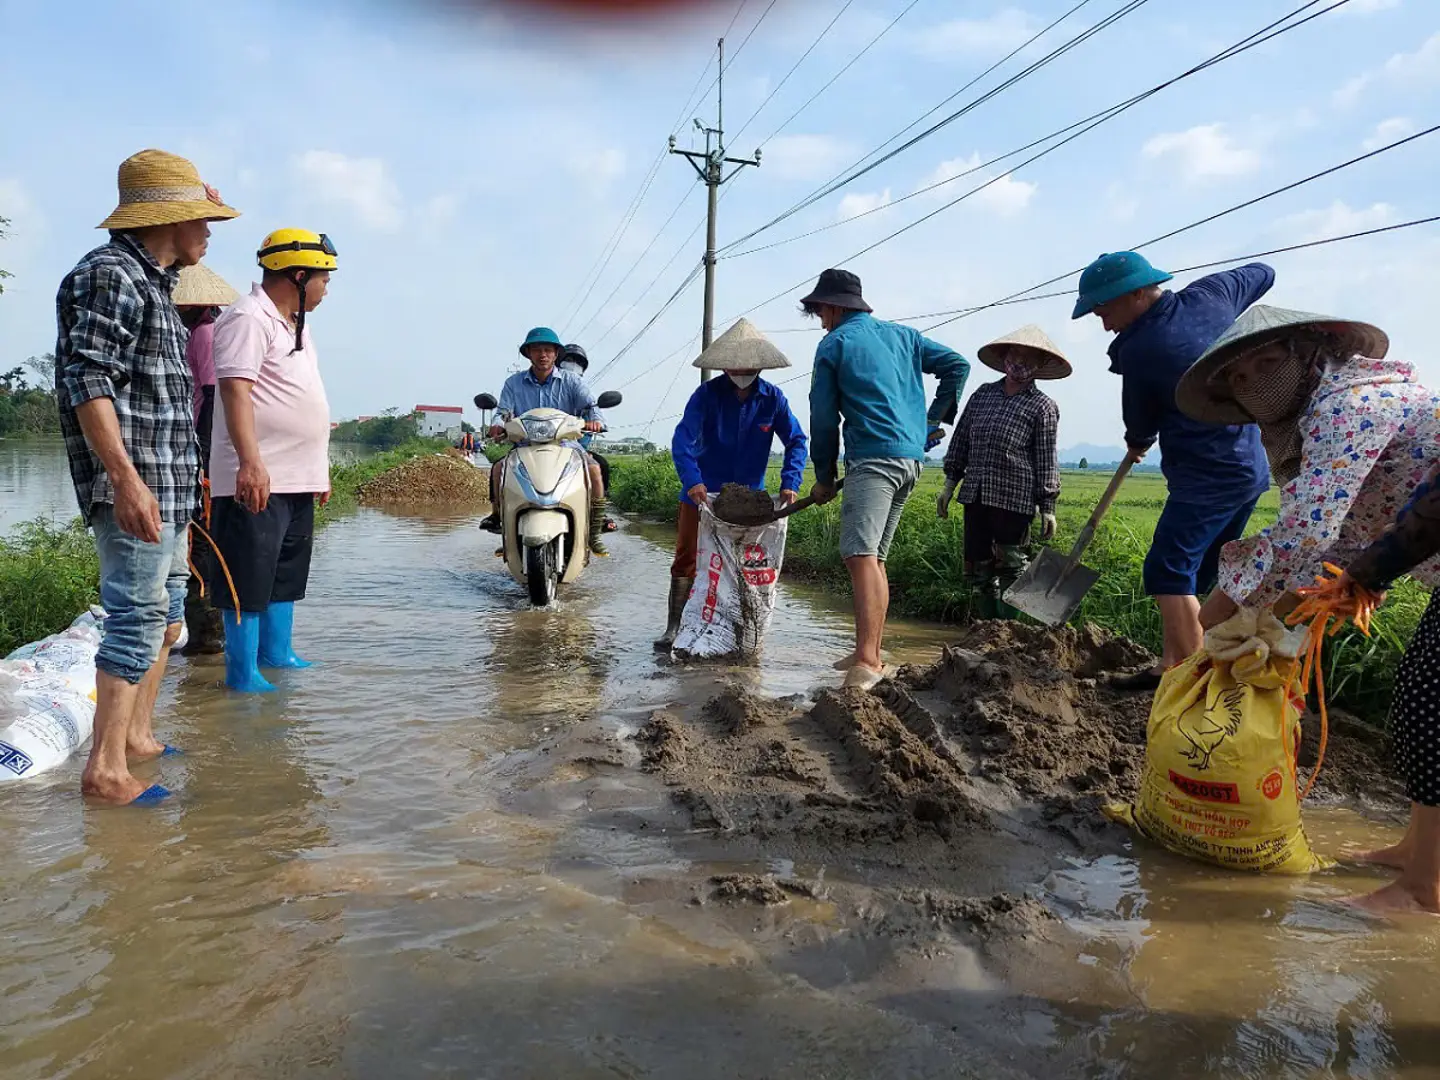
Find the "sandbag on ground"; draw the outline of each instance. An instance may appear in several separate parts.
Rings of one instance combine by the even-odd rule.
[[[776,583],[782,566],[788,519],[760,526],[734,526],[717,518],[708,505],[701,505],[696,580],[672,649],[678,656],[699,658],[750,657],[757,655],[774,612]]]
[[[21,647],[0,663],[0,782],[32,777],[58,765],[92,737],[95,708],[95,657],[101,640],[103,611],[95,607],[78,617],[67,630]]]

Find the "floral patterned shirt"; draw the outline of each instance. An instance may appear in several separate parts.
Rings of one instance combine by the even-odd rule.
[[[1299,476],[1282,487],[1279,520],[1258,535],[1226,544],[1220,562],[1220,587],[1233,601],[1248,607],[1270,606],[1288,592],[1313,584],[1326,560],[1345,567],[1390,525],[1440,458],[1440,396],[1416,383],[1413,366],[1400,361],[1357,358],[1329,366],[1300,421],[1303,445]],[[1440,556],[1416,566],[1410,575],[1428,586],[1440,585]]]

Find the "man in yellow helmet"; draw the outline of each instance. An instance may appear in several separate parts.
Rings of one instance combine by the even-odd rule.
[[[221,406],[215,413],[211,465],[213,535],[232,577],[241,610],[236,612],[227,582],[211,581],[215,603],[225,609],[226,685],[240,692],[264,692],[274,689],[258,668],[302,668],[310,665],[294,654],[291,642],[295,602],[305,597],[313,540],[315,499],[329,500],[329,408],[306,315],[322,302],[337,264],[336,251],[327,236],[301,229],[281,229],[264,238],[257,256],[263,279],[219,317],[215,325],[214,362]]]

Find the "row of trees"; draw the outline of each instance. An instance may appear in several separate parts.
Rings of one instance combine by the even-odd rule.
[[[54,390],[54,357],[50,353],[37,357],[31,357],[25,365],[16,367],[0,374],[0,437],[15,437],[54,434],[59,433],[59,413]]]
[[[379,450],[393,449],[419,437],[419,414],[400,414],[398,408],[391,408],[381,415],[364,420],[350,420],[340,423],[331,433],[332,441],[360,445]]]

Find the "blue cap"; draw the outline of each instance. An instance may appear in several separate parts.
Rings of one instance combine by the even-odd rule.
[[[530,330],[520,348],[521,355],[526,355],[525,351],[529,346],[537,344],[546,344],[553,345],[559,353],[565,347],[554,330],[547,327],[537,327]]]
[[[1082,272],[1079,283],[1079,294],[1071,319],[1079,319],[1093,312],[1095,308],[1136,290],[1171,280],[1173,275],[1156,268],[1144,257],[1132,251],[1101,254]]]

